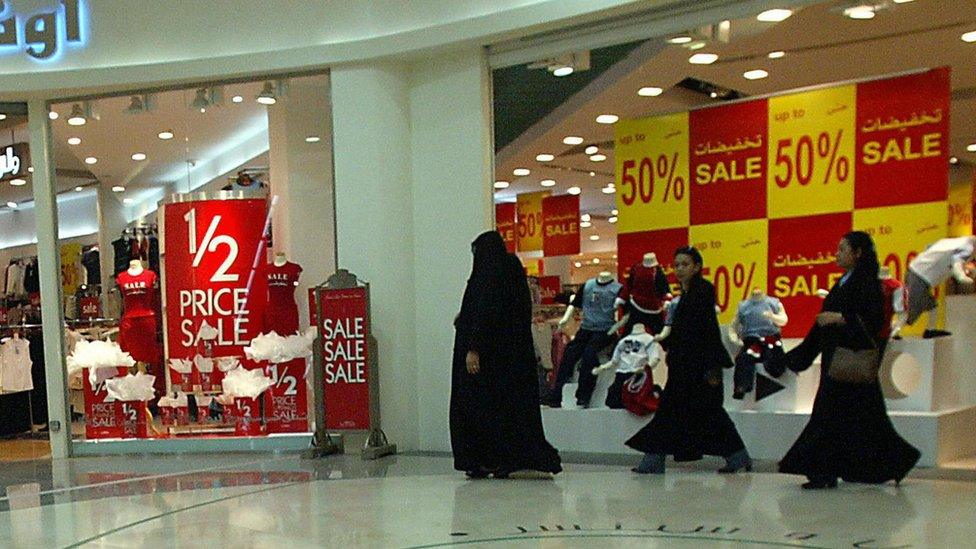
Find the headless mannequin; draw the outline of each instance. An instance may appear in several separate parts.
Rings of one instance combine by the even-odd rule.
[[[593,375],[598,375],[602,372],[617,366],[615,362],[611,360],[592,370]],[[646,330],[643,324],[638,323],[634,325],[630,335],[637,335],[646,333]],[[646,365],[653,369],[661,359],[656,356],[653,362]]]
[[[276,267],[280,267],[284,266],[287,262],[287,257],[283,252],[279,252],[274,255],[273,263]]]
[[[629,308],[634,305],[632,296],[630,305],[624,298],[618,298],[616,305],[619,307],[624,307],[628,311],[613,327],[609,332],[611,335],[618,332],[620,328],[626,326],[630,323],[633,309]],[[661,267],[654,252],[648,252],[643,255],[641,266],[649,268]],[[669,289],[654,288],[653,292],[658,295],[659,299],[663,302],[668,301],[671,297]],[[641,321],[653,321],[652,319],[648,319],[646,313],[641,317]],[[652,333],[659,331],[660,326],[651,326]],[[629,279],[627,285],[633,284],[633,279]],[[634,276],[632,271],[630,277]],[[659,281],[655,280],[656,285]]]
[[[899,338],[899,334],[905,323],[907,316],[907,312],[904,307],[893,307],[893,316],[891,322],[891,337]],[[879,270],[879,280],[889,280],[893,279],[889,266],[881,266]],[[930,315],[930,324],[934,327],[932,321],[936,319],[938,315]]]
[[[776,326],[781,328],[787,325],[788,321],[788,316],[785,310],[785,306],[781,306],[779,313],[774,313],[770,311],[763,312],[763,316],[773,322]],[[731,342],[737,346],[741,346],[742,342],[739,332],[741,328],[737,314],[728,330],[728,334]],[[757,287],[753,289],[750,295],[750,300],[758,302],[764,300],[767,296],[763,290]]]
[[[558,326],[561,329],[565,327],[572,318],[576,310],[574,306],[570,304],[563,316],[559,321]],[[596,279],[599,284],[606,284],[614,280],[613,274],[608,271],[601,271],[598,275]],[[577,296],[573,295],[570,300],[572,302]],[[607,333],[613,333],[613,330]]]
[[[141,260],[131,260],[127,271],[130,275],[134,276],[138,276],[144,272],[144,268]]]
[[[740,348],[735,358],[733,398],[739,400],[754,389],[756,374],[756,366],[762,362],[767,373],[777,378],[783,374],[785,369],[782,364],[784,353],[779,329],[789,322],[784,306],[777,300],[771,300],[762,289],[757,287],[752,290],[748,300],[741,302],[733,321],[728,330],[730,341]],[[755,317],[760,310],[760,318]]]

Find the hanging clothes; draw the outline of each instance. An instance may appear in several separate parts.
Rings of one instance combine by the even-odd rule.
[[[100,250],[96,247],[92,247],[82,253],[81,262],[86,271],[86,282],[88,286],[95,286],[101,284]]]
[[[28,391],[34,388],[31,372],[32,363],[30,353],[30,345],[28,340],[20,337],[11,337],[0,343],[0,389],[6,392]]]

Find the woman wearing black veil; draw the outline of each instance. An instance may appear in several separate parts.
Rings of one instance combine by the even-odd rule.
[[[874,243],[867,233],[856,231],[845,235],[838,245],[837,264],[847,271],[827,295],[815,323],[801,344],[786,355],[785,364],[794,371],[802,371],[810,366],[818,354],[822,355],[820,382],[809,423],[779,465],[779,472],[807,476],[809,481],[801,486],[806,489],[835,488],[839,477],[848,482],[881,483],[894,479],[897,484],[918,461],[921,453],[897,434],[887,414],[881,387],[876,379],[868,383],[852,383],[833,379],[827,374],[838,346],[853,350],[879,349],[881,356],[887,343],[879,336],[884,320],[882,287],[878,279],[879,264]]]
[[[545,440],[540,413],[536,374],[536,362],[531,333],[531,299],[523,266],[517,257],[508,253],[499,232],[492,231],[481,234],[473,243],[474,266],[465,290],[460,313],[455,321],[456,335],[453,356],[450,425],[455,468],[474,478],[483,478],[491,474],[496,478],[504,478],[514,471],[527,469],[553,473],[561,472],[559,453]]]

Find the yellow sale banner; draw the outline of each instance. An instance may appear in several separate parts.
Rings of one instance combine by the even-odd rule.
[[[765,292],[767,287],[768,237],[768,222],[764,219],[691,226],[688,240],[703,253],[705,266],[702,274],[716,286],[716,301],[719,308],[719,323],[730,324],[736,313],[739,302],[748,298],[753,288],[758,288]]]
[[[544,198],[550,195],[550,191],[539,191],[530,193],[524,193],[517,195],[517,222],[518,232],[517,249],[521,252],[543,250],[543,216],[542,203]]]
[[[946,225],[932,220],[944,219],[947,209],[947,202],[942,201],[928,203],[900,206],[856,210],[853,215],[853,226],[855,230],[862,230],[871,235],[875,242],[881,265],[888,266],[894,278],[904,281],[908,265],[916,255],[934,242],[947,236]],[[903,330],[904,335],[921,335],[927,321],[923,318],[917,321],[913,327]],[[937,291],[940,318],[944,311],[944,287],[940,287]]]
[[[948,207],[948,228],[950,237],[968,236],[973,234],[973,202],[974,190],[972,181],[962,181],[950,185]]]
[[[768,156],[770,164],[768,174],[768,217],[773,218],[795,217],[852,210],[854,203],[854,173],[856,85],[841,86],[770,98],[768,102]]]
[[[625,233],[681,227],[688,226],[690,218],[686,184],[689,178],[689,116],[687,112],[663,116],[619,122],[615,125],[615,146],[616,200],[619,213],[618,232]]]

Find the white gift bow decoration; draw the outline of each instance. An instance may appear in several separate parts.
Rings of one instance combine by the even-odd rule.
[[[144,374],[139,372],[134,375],[129,375],[122,377],[110,379],[106,381],[106,386],[109,396],[121,401],[147,401],[152,399],[155,395],[153,384],[156,376]]]

